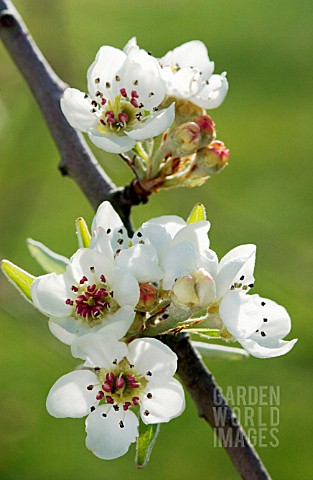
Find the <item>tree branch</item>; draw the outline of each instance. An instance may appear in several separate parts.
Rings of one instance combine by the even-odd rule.
[[[235,415],[223,396],[220,390],[216,384],[213,376],[202,362],[201,358],[194,349],[190,343],[188,335],[183,333],[176,336],[170,335],[158,337],[178,355],[178,374],[194,401],[197,407],[199,415],[211,425],[227,452],[237,470],[243,479],[248,480],[266,480],[270,478],[266,470]],[[219,417],[217,412],[218,408],[223,410],[223,415]]]
[[[68,175],[74,179],[92,205],[96,209],[102,201],[108,200],[120,214],[129,232],[131,232],[130,213],[131,205],[147,202],[148,192],[143,191],[136,180],[123,189],[118,189],[97,162],[86,143],[82,135],[73,129],[64,117],[60,108],[60,100],[62,93],[67,86],[54,72],[31,37],[24,23],[12,3],[8,0],[0,0],[0,35],[6,47],[22,74],[36,99],[61,156],[61,161],[59,167],[63,175]],[[225,447],[235,467],[243,479],[250,480],[267,480],[269,476],[239,423],[217,386],[213,377],[203,364],[200,358],[194,350],[185,334],[181,334],[177,336],[163,336],[162,340],[175,351],[178,357],[178,373],[196,404],[200,415],[220,434],[214,412],[214,407],[221,407],[226,409],[226,424],[220,427],[226,433],[230,430],[232,439],[242,439],[242,446],[236,446],[236,441],[230,446]]]

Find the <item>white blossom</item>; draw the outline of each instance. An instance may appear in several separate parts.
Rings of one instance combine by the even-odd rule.
[[[135,146],[136,142],[154,137],[165,131],[172,123],[174,119],[174,105],[158,112],[158,108],[165,96],[165,89],[161,74],[161,69],[156,59],[150,56],[144,51],[135,49],[127,54],[120,50],[109,46],[102,46],[98,52],[95,60],[87,71],[88,89],[87,94],[74,88],[66,89],[61,100],[61,107],[65,116],[72,127],[83,132],[87,132],[90,139],[96,146],[112,153],[122,153],[130,150]]]
[[[225,338],[234,337],[251,355],[262,358],[282,355],[291,350],[297,340],[285,341],[281,340],[290,332],[291,324],[290,317],[284,308],[271,300],[263,298],[256,294],[252,295],[248,294],[249,290],[254,287],[254,270],[256,251],[255,245],[241,245],[228,252],[221,260],[217,267],[217,273],[215,277],[216,289],[216,299],[208,306],[209,320],[212,326],[221,327],[221,323],[227,329],[221,332]]]
[[[158,340],[149,338],[133,340],[128,346],[107,335],[103,336],[101,332],[94,335],[89,334],[76,340],[71,347],[74,356],[85,360],[84,369],[72,372],[60,378],[50,390],[47,400],[47,409],[50,414],[60,418],[69,417],[78,418],[88,415],[86,422],[86,446],[97,456],[103,459],[113,459],[121,456],[127,452],[129,447],[138,437],[138,418],[132,410],[139,408],[141,419],[146,424],[151,424],[167,422],[183,412],[185,405],[183,388],[173,376],[177,367],[177,357],[170,349]]]
[[[71,344],[76,337],[105,328],[107,333],[111,329],[119,339],[124,336],[132,323],[135,315],[134,308],[139,299],[139,288],[137,280],[126,269],[116,266],[112,249],[108,240],[105,255],[94,250],[81,248],[73,256],[64,274],[58,274],[52,273],[38,277],[32,285],[31,292],[33,303],[41,312],[50,317],[49,326],[52,333],[64,343]]]
[[[183,44],[176,48],[170,51],[159,60],[162,70],[162,77],[164,81],[167,95],[185,99],[205,109],[211,109],[219,107],[224,100],[228,90],[228,84],[225,72],[221,74],[213,74],[214,70],[214,62],[209,59],[207,48],[201,41],[194,40]],[[132,38],[124,48],[124,52],[141,51],[136,43],[136,39]]]

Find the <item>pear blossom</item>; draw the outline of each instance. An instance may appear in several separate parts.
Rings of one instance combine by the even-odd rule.
[[[136,339],[127,345],[108,335],[104,336],[99,332],[78,338],[72,345],[72,355],[85,360],[83,369],[66,374],[55,383],[49,392],[46,403],[48,412],[55,417],[62,418],[66,417],[79,418],[88,415],[86,421],[86,446],[98,457],[105,459],[113,459],[124,455],[138,436],[139,419],[133,410],[139,410],[142,421],[146,424],[153,424],[167,422],[181,414],[185,406],[183,387],[173,376],[177,367],[177,356],[166,346],[154,338]]]
[[[162,277],[162,289],[169,290],[172,286],[175,278],[190,273],[198,268],[203,267],[210,271],[211,266],[215,268],[216,254],[209,249],[209,242],[208,233],[210,226],[209,221],[202,221],[189,224],[179,216],[171,215],[154,218],[147,221],[129,238],[122,221],[109,202],[103,202],[99,207],[92,223],[92,229],[93,235],[89,246],[101,252],[105,251],[108,239],[112,246],[113,251],[119,252],[116,264],[121,267],[130,270],[139,282],[146,281],[159,281]]]
[[[32,284],[31,293],[33,303],[41,312],[50,317],[49,322],[49,327],[52,333],[64,343],[70,344],[79,336],[105,328],[106,332],[113,331],[118,338],[122,338],[126,333],[134,319],[134,308],[139,299],[139,288],[137,280],[125,269],[116,266],[112,249],[108,241],[105,255],[91,249],[81,248],[73,255],[68,266],[63,274],[52,273],[38,277]]]
[[[66,89],[61,100],[61,107],[65,116],[72,127],[83,132],[87,132],[90,139],[97,147],[112,153],[120,153],[129,151],[135,146],[136,142],[157,136],[165,131],[174,122],[174,104],[165,109],[158,111],[158,108],[165,96],[165,88],[161,75],[161,70],[157,60],[144,51],[134,49],[127,54],[120,50],[110,46],[102,46],[99,50],[95,60],[87,71],[88,89],[88,94],[73,88]]]
[[[290,317],[284,308],[271,300],[263,298],[256,294],[251,295],[247,294],[254,285],[254,271],[256,252],[256,245],[248,244],[236,247],[226,254],[217,265],[216,274],[214,278],[216,291],[215,298],[208,307],[208,326],[220,329],[222,337],[226,339],[235,338],[251,355],[262,358],[282,355],[291,350],[297,340],[285,341],[281,340],[289,333],[291,326]]]
[[[165,83],[167,95],[184,99],[200,107],[207,109],[211,109],[219,107],[224,100],[228,90],[228,83],[225,72],[221,74],[213,74],[214,70],[214,62],[210,61],[207,49],[203,42],[197,40],[193,40],[183,44],[170,51],[158,60],[162,68],[162,77]],[[135,38],[132,38],[124,48],[124,52],[141,51],[137,45]]]

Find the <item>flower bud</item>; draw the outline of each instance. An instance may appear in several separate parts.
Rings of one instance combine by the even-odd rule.
[[[171,294],[171,300],[177,308],[181,307],[182,308],[188,307],[193,310],[201,309],[208,306],[215,298],[216,290],[215,283],[212,276],[202,268],[201,268],[190,275],[183,276],[177,279],[173,287]]]
[[[209,145],[199,150],[196,155],[193,163],[192,172],[192,177],[208,176],[220,172],[227,164],[230,156],[230,152],[225,146],[223,142],[219,141],[214,141]]]
[[[139,310],[144,311],[148,311],[152,309],[156,304],[158,300],[159,296],[157,287],[150,283],[145,283],[140,285],[140,298],[136,308]]]
[[[194,120],[200,128],[202,137],[200,147],[204,147],[211,143],[216,138],[215,125],[215,124],[211,117],[207,115],[201,115]]]
[[[187,122],[189,123],[184,123],[173,129],[170,135],[168,136],[166,144],[164,148],[170,151],[171,156],[176,156],[183,157],[195,152],[200,146],[201,138],[201,130],[199,126],[194,122]]]

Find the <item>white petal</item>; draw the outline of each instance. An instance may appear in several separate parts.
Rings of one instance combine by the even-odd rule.
[[[288,313],[284,307],[279,305],[275,302],[269,299],[260,297],[261,312],[263,320],[262,324],[258,332],[254,333],[250,338],[265,346],[269,340],[272,341],[272,339],[281,339],[285,337],[290,332],[291,328],[291,322],[290,317]]]
[[[33,283],[31,289],[32,300],[36,308],[46,315],[58,316],[60,317],[72,315],[71,314],[73,308],[65,303],[70,294],[70,289],[65,280],[66,276],[63,274],[58,275],[54,273],[49,274],[38,277]]]
[[[90,450],[99,458],[108,460],[117,458],[125,454],[128,450],[131,443],[135,442],[138,435],[138,419],[132,411],[128,410],[126,412],[121,409],[117,412],[110,405],[101,405],[86,418],[86,447]]]
[[[115,95],[117,95],[119,91],[115,77],[120,71],[122,69],[127,58],[126,54],[120,50],[110,46],[102,46],[97,53],[95,60],[89,68],[87,73],[88,87],[89,92],[93,95],[99,90],[103,93],[105,98],[108,99],[114,100]],[[109,82],[110,87],[105,86]]]
[[[81,320],[75,318],[71,316],[66,317],[51,317],[48,324],[50,330],[52,334],[62,342],[70,346],[74,340],[78,337],[85,334],[90,333],[91,329],[86,323]]]
[[[165,227],[168,233],[169,233],[172,239],[175,236],[177,232],[187,225],[187,224],[181,217],[174,215],[170,215],[166,216],[162,216],[154,218],[151,219],[143,224],[143,226],[147,226],[151,224],[154,224],[159,225]]]
[[[79,282],[83,276],[86,276],[89,284],[98,283],[100,280],[101,274],[105,276],[113,269],[114,265],[114,259],[112,250],[107,250],[105,255],[95,250],[88,248],[81,248],[72,256],[70,265],[67,268],[67,272],[71,272],[76,281]]]
[[[116,258],[116,265],[128,271],[136,278],[139,283],[159,281],[162,276],[162,272],[158,264],[158,258],[155,250],[152,246],[139,244],[137,244],[130,248],[122,250],[120,254]]]
[[[99,252],[113,259],[114,259],[113,249],[111,243],[110,238],[105,229],[101,227],[99,227],[93,231],[93,234],[90,241],[90,248]]]
[[[213,72],[214,68],[214,62],[210,62],[207,49],[203,42],[196,40],[187,42],[176,48],[171,52],[170,52],[164,57],[160,59],[161,64],[167,64],[171,66],[171,63],[167,63],[171,60],[181,68],[183,67],[196,68],[206,76],[210,76]]]
[[[190,243],[179,243],[179,244],[172,246],[164,256],[161,263],[161,267],[164,273],[163,280],[163,289],[167,290],[171,289],[175,279],[193,272],[196,270],[197,266],[198,253],[194,245]]]
[[[146,222],[136,231],[132,240],[134,244],[140,241],[144,241],[146,245],[147,244],[151,244],[154,248],[157,253],[158,258],[161,259],[164,255],[168,248],[171,242],[171,237],[169,233],[164,226],[152,223]]]
[[[162,110],[157,114],[151,115],[148,119],[141,122],[137,124],[137,128],[133,129],[130,131],[125,131],[125,134],[129,137],[138,141],[147,139],[155,137],[162,133],[169,128],[172,124],[175,118],[175,105],[174,102],[171,106],[166,109]]]
[[[124,53],[125,51],[126,55],[128,55],[132,49],[139,49],[139,46],[137,45],[137,41],[136,37],[132,37],[126,44],[123,49]]]
[[[177,244],[181,242],[188,242],[194,244],[200,254],[204,250],[209,248],[208,232],[210,228],[210,222],[206,221],[202,221],[200,222],[196,222],[192,224],[188,225],[181,229],[175,236],[173,240],[173,245]]]
[[[106,335],[112,333],[118,340],[125,336],[131,325],[135,317],[135,312],[133,307],[127,305],[120,308],[114,313],[106,316],[106,320],[103,325],[98,329],[99,333]]]
[[[192,96],[196,94],[199,90],[201,86],[201,81],[199,72],[197,69],[189,68],[181,68],[179,71],[171,75],[169,74],[168,69],[164,69],[163,77],[166,83],[167,87],[166,86],[168,95],[176,96],[180,98],[184,98],[188,99]]]
[[[71,350],[74,357],[86,360],[85,366],[105,368],[109,370],[111,369],[115,360],[120,361],[123,357],[127,355],[127,348],[125,343],[118,342],[111,332],[106,333],[103,329],[100,333],[92,334],[88,334],[78,338],[72,343]]]
[[[158,340],[153,338],[146,338],[142,339],[136,339],[129,344],[128,348],[129,352],[127,357],[130,362],[135,365],[134,369],[145,376],[149,371],[153,374],[150,376],[146,376],[147,380],[158,381],[164,381],[173,376],[176,371],[177,365],[177,356],[171,349]]]
[[[228,331],[236,338],[244,338],[249,336],[259,328],[262,323],[262,316],[260,306],[259,295],[248,295],[240,291],[234,291],[236,290],[227,292],[220,303],[219,312],[221,318]]]
[[[123,74],[125,81],[123,85],[128,93],[135,90],[139,96],[138,101],[144,105],[144,109],[150,111],[155,107],[156,107],[163,101],[165,94],[165,87],[161,77],[161,69],[157,59],[150,55],[145,51],[141,49],[133,49],[130,50],[126,61]]]
[[[200,89],[196,95],[190,98],[190,101],[203,108],[208,109],[213,109],[219,107],[225,99],[228,89],[228,83],[225,73],[218,75],[212,75],[209,79],[209,84],[204,83],[203,89]]]
[[[79,418],[89,414],[91,407],[97,405],[96,395],[94,390],[87,390],[87,385],[93,385],[98,383],[97,376],[92,372],[88,370],[78,370],[62,376],[53,386],[50,391],[47,398],[46,405],[49,414],[55,417],[62,418],[68,417],[75,418]]]
[[[218,266],[218,259],[217,255],[213,250],[209,249],[205,249],[199,257],[198,259],[197,266],[200,268],[202,268],[212,275],[213,278],[216,279]]]
[[[64,92],[61,101],[61,107],[62,111],[70,125],[74,128],[84,132],[90,132],[88,133],[96,132],[98,127],[98,120],[96,116],[92,112],[92,106],[89,98],[85,98],[85,94],[77,89],[71,88],[67,88]]]
[[[129,136],[112,133],[113,134],[99,135],[95,135],[89,134],[90,139],[97,147],[102,149],[110,153],[124,153],[129,151],[136,145],[136,141],[129,137]]]
[[[92,232],[99,227],[101,227],[106,231],[109,229],[111,232],[118,229],[123,228],[123,223],[120,217],[116,211],[115,211],[110,202],[106,201],[101,203],[97,210],[97,211],[92,223]]]
[[[168,422],[173,418],[177,417],[184,411],[185,403],[184,391],[181,384],[175,379],[173,378],[161,383],[151,381],[147,384],[145,395],[141,399],[140,410],[142,419],[144,423],[149,424]],[[151,393],[152,397],[148,398],[147,393]]]
[[[221,260],[218,269],[218,274],[216,282],[217,286],[217,298],[221,298],[230,288],[233,283],[238,282],[247,285],[254,283],[253,273],[254,269],[256,252],[256,245],[248,244],[236,247],[226,254]],[[241,279],[242,275],[245,278]]]
[[[240,344],[253,356],[259,358],[268,358],[280,356],[285,354],[289,352],[294,346],[298,339],[294,339],[290,341],[277,340],[270,346],[265,346],[261,345],[255,341],[250,338],[246,339],[237,339]]]
[[[117,267],[107,275],[107,277],[110,288],[114,293],[114,299],[120,306],[129,305],[134,307],[138,303],[140,294],[139,286],[137,281],[135,277],[125,269]]]

